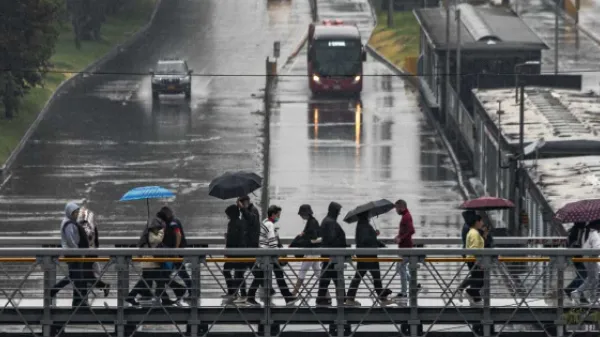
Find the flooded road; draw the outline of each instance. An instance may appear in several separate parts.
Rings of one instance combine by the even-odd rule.
[[[299,204],[310,203],[318,220],[325,216],[329,202],[336,201],[343,205],[342,215],[361,203],[383,198],[393,201],[405,199],[413,216],[418,236],[457,236],[459,232],[458,212],[455,208],[460,200],[451,163],[433,128],[429,125],[419,108],[416,93],[389,69],[369,56],[364,66],[364,88],[360,99],[344,98],[312,98],[307,81],[306,48],[293,62],[284,69],[279,79],[271,120],[270,201],[283,207],[281,231],[290,236],[298,233],[302,228],[302,222],[297,214]],[[320,19],[340,19],[358,24],[365,43],[375,24],[367,1],[320,0],[319,5]],[[395,235],[400,217],[391,212],[373,221],[386,237]],[[355,224],[350,225],[343,223],[347,236],[354,236]]]

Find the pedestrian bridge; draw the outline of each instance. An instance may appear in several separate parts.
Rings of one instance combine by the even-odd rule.
[[[593,255],[597,252],[559,248],[536,248],[561,245],[562,238],[496,238],[498,245],[522,246],[481,250],[465,250],[445,246],[456,246],[460,240],[452,238],[416,239],[424,248],[402,249],[292,249],[228,250],[217,247],[221,242],[215,238],[190,238],[191,243],[209,248],[163,249],[145,249],[116,247],[84,250],[65,250],[58,248],[40,248],[35,245],[56,245],[58,238],[19,238],[20,242],[31,247],[9,247],[15,241],[10,238],[0,238],[0,308],[0,333],[37,336],[74,335],[91,334],[105,336],[181,336],[234,335],[255,336],[302,335],[341,336],[374,334],[392,336],[471,336],[475,335],[564,336],[574,331],[593,330],[599,321],[596,305],[574,308],[560,290],[573,278],[571,263],[575,254]],[[222,274],[223,262],[235,262],[259,262],[252,267],[265,270],[267,288],[276,288],[271,271],[274,264],[283,264],[287,283],[290,287],[296,283],[301,263],[307,261],[327,263],[336,262],[336,277],[345,283],[344,289],[330,288],[331,304],[325,307],[315,306],[318,274],[309,271],[299,293],[301,298],[291,307],[278,295],[265,291],[260,299],[261,307],[223,300],[226,287]],[[183,262],[191,277],[192,286],[186,306],[164,306],[149,300],[141,308],[125,306],[128,293],[141,274],[140,262],[161,262],[165,261]],[[407,262],[410,274],[409,293],[407,300],[384,305],[375,300],[372,279],[368,275],[361,284],[357,297],[361,307],[340,305],[359,262],[379,262],[384,286],[393,291],[392,298],[400,289],[400,280],[396,273],[397,263]],[[67,274],[66,263],[99,262],[102,279],[112,285],[110,294],[106,298],[100,288],[88,292],[90,307],[71,307],[71,288],[62,291],[56,300],[50,297],[50,291],[58,279]],[[466,301],[460,302],[455,290],[467,275],[465,262],[476,261],[484,267],[482,295],[484,305],[473,307]],[[130,246],[136,238],[104,238],[103,244]],[[379,254],[377,259],[356,256]],[[476,258],[468,259],[461,256],[474,254]],[[318,258],[324,252],[331,258]],[[553,292],[558,296],[543,298]],[[252,259],[235,256],[257,256]],[[296,255],[312,256],[299,259]]]

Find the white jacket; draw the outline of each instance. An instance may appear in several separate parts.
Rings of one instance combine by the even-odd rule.
[[[154,232],[150,231],[149,230],[148,237],[149,248],[155,248],[160,244],[162,243],[164,236],[164,229],[160,229],[156,234]],[[148,269],[161,268],[161,263],[155,262],[142,262],[140,266],[144,269]],[[147,258],[151,258],[154,256],[143,256]]]
[[[600,234],[597,230],[591,229],[589,230],[589,234],[586,241],[585,234],[586,231],[587,233],[587,228],[586,230],[585,228],[583,238],[582,249],[600,249]],[[600,268],[600,263],[598,263],[598,264]],[[595,256],[590,256],[593,257],[597,257]]]

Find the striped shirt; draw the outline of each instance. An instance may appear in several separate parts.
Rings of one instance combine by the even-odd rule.
[[[260,231],[259,244],[260,248],[278,248],[278,243],[277,234],[275,228],[274,223],[269,220],[270,219],[265,219],[261,225]]]

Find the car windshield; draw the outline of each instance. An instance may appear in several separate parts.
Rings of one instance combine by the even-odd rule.
[[[356,40],[343,40],[339,41],[327,40],[320,40],[314,42],[314,55],[313,66],[316,73],[322,76],[355,76],[360,74],[362,59],[362,49],[361,42]]]
[[[187,68],[184,62],[162,62],[158,64],[156,73],[162,75],[182,75],[187,73]]]

